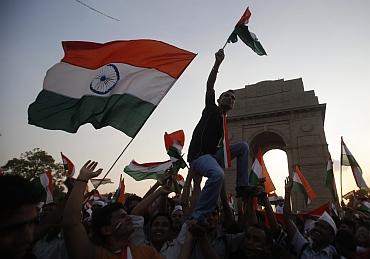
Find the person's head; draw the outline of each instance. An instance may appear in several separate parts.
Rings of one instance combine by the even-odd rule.
[[[171,217],[167,214],[158,213],[151,219],[150,226],[150,242],[160,244],[168,240],[172,223]]]
[[[356,252],[356,240],[353,234],[350,230],[346,229],[342,229],[340,228],[337,233],[335,237],[335,247],[338,253],[342,256],[346,258],[351,258]]]
[[[124,202],[124,207],[128,214],[131,214],[131,212],[135,207],[142,199],[142,198],[134,194],[129,196],[126,199],[125,204]]]
[[[113,239],[117,241],[128,241],[128,239],[134,230],[132,222],[130,217],[129,217],[124,209],[122,204],[118,203],[112,203],[100,208],[94,210],[92,215],[91,226],[92,230],[96,237],[98,237],[101,242],[105,243],[109,243]]]
[[[313,225],[312,229],[310,230],[309,235],[312,241],[312,244],[314,248],[323,248],[327,246],[332,242],[334,241],[335,234],[335,230],[333,228],[327,221],[320,219],[318,219]]]
[[[171,214],[172,223],[172,227],[175,229],[176,229],[180,228],[183,222],[183,213],[182,206],[180,205],[176,205],[174,209]]]
[[[234,90],[230,90],[232,89],[226,91],[221,94],[217,101],[219,106],[220,107],[222,111],[226,112],[230,110],[234,107],[236,97],[235,94]]]
[[[19,176],[11,175],[7,175],[3,176],[0,176],[0,202],[1,206],[0,221],[0,253],[3,258],[20,258],[24,256],[30,247],[33,241],[34,228],[37,218],[37,211],[36,206],[41,199],[42,195],[31,182]]]
[[[355,233],[355,237],[357,242],[357,245],[364,247],[370,247],[370,224],[362,222],[360,222],[356,229]]]
[[[248,227],[245,232],[245,237],[244,254],[249,257],[257,257],[261,256],[262,259],[264,255],[269,255],[272,244],[272,235],[268,229],[264,225],[260,224],[256,224]]]
[[[339,229],[344,230],[346,230],[350,231],[353,235],[355,232],[355,223],[353,219],[349,217],[346,217],[346,216],[340,221],[339,225]]]

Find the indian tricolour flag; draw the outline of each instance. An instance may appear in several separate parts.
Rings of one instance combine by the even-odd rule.
[[[44,80],[43,89],[39,94],[35,102],[28,107],[29,124],[49,129],[62,130],[73,133],[83,124],[90,123],[97,129],[107,126],[111,126],[123,132],[129,136],[134,137],[157,106],[194,58],[195,54],[160,41],[152,40],[132,40],[130,41],[115,41],[102,44],[91,42],[62,42],[65,54],[61,61],[49,69]]]
[[[63,163],[64,169],[66,173],[66,176],[69,177],[73,177],[73,176],[75,172],[75,167],[71,160],[61,152],[61,155]]]
[[[167,169],[169,169],[172,165],[172,164],[171,160],[160,162],[145,163],[141,164],[137,162],[134,160],[132,160],[129,165],[126,166],[123,170],[124,172],[133,178],[137,181],[145,180],[147,179],[151,179],[158,180],[161,175],[165,173]]]
[[[257,153],[257,155],[251,169],[251,172],[249,177],[249,181],[251,185],[258,185],[259,183],[259,179],[265,178],[264,187],[265,185],[265,192],[270,193],[276,190],[276,189],[270,177],[264,162],[262,152],[260,148]]]
[[[185,136],[183,130],[177,130],[177,131],[170,133],[165,132],[164,137],[165,146],[168,154],[176,170],[178,170],[181,168],[185,168],[187,165],[183,158],[181,153],[185,142]]]
[[[341,138],[341,166],[350,166],[357,185],[360,189],[364,189],[367,190],[369,189],[363,177],[362,170],[357,162],[345,144],[343,140],[343,138]]]
[[[54,189],[52,173],[51,170],[48,170],[48,171],[40,175],[39,178],[40,182],[44,189],[46,193],[46,199],[45,203],[47,204],[53,202],[53,189]]]
[[[315,191],[314,191],[309,183],[305,178],[298,165],[296,165],[294,170],[293,181],[293,188],[291,188],[295,191],[301,192],[305,198],[305,202],[307,205],[311,203],[313,199],[315,199],[317,195]]]
[[[334,201],[336,202],[339,200],[338,197],[337,193],[336,186],[333,169],[333,163],[331,159],[329,159],[327,163],[327,171],[325,180],[325,184],[328,189],[330,192]]]

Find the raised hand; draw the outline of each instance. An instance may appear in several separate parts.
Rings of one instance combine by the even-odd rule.
[[[291,192],[293,185],[293,181],[291,177],[286,177],[285,182],[285,192],[287,193],[291,193]]]
[[[220,64],[221,64],[224,59],[225,55],[224,56],[224,51],[225,50],[222,49],[218,50],[215,54],[215,58],[217,63]]]
[[[96,177],[101,174],[101,173],[103,169],[101,168],[95,171],[94,170],[99,162],[88,160],[80,170],[80,175],[79,173],[78,179],[82,180],[87,181],[92,178]]]

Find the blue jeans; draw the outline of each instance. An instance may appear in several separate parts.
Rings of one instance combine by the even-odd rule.
[[[192,215],[193,219],[201,219],[205,218],[207,214],[211,213],[215,209],[224,180],[224,169],[219,165],[223,158],[223,154],[221,150],[215,153],[215,155],[205,154],[190,162],[190,167],[199,174],[208,178],[202,190]],[[237,169],[236,186],[249,186],[248,171],[248,160],[249,148],[248,143],[242,142],[230,145],[231,159],[237,158]]]

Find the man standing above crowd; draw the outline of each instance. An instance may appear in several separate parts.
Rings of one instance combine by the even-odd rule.
[[[217,101],[218,106],[215,101],[215,93],[214,86],[219,68],[224,58],[224,52],[221,48],[215,55],[215,63],[208,77],[205,102],[205,106],[200,120],[194,130],[188,152],[188,161],[192,170],[196,173],[208,178],[197,203],[192,216],[199,222],[205,222],[206,216],[214,210],[224,181],[224,171],[220,164],[222,165],[223,153],[219,146],[223,137],[223,116],[234,107],[235,99],[235,95],[233,89],[222,93]],[[236,189],[237,195],[242,196],[252,189],[248,187],[248,143],[238,143],[230,146],[231,159],[237,157],[237,172]]]

